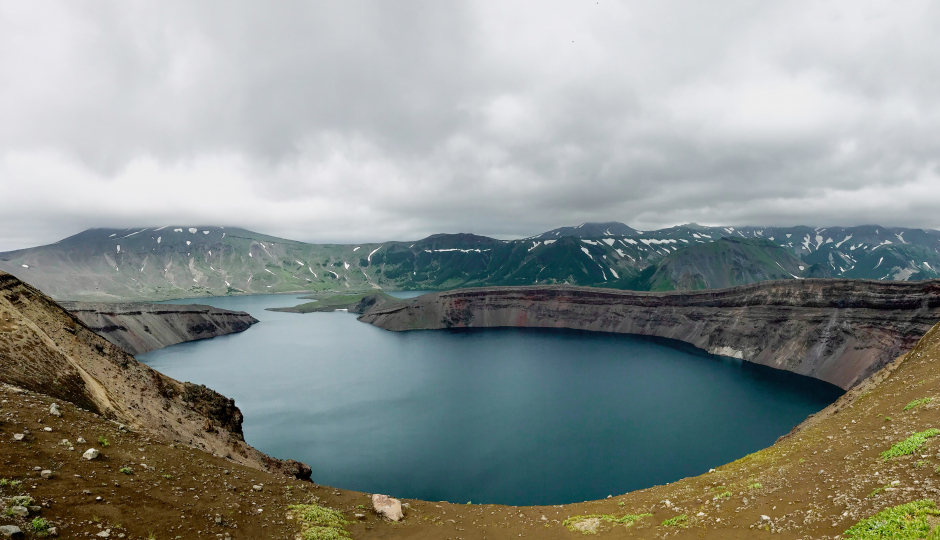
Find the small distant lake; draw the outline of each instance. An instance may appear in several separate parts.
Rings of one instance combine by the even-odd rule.
[[[839,388],[813,379],[704,352],[672,340],[555,329],[503,329],[390,332],[357,321],[356,316],[343,312],[301,314],[269,312],[264,309],[305,303],[294,296],[268,295],[177,300],[167,303],[199,303],[248,312],[262,322],[242,333],[168,347],[137,358],[175,379],[204,384],[234,399],[244,414],[245,440],[268,455],[305,461],[312,467],[315,483],[407,498],[516,505],[559,504],[602,498],[694,476],[765,447],[843,394]]]

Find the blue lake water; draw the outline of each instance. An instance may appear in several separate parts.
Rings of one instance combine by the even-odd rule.
[[[706,353],[679,342],[622,335],[548,329],[499,329],[392,333],[357,321],[356,316],[342,312],[301,314],[268,312],[264,308],[303,304],[295,296],[271,295],[182,300],[169,303],[201,303],[250,313],[262,322],[243,333],[172,346],[137,358],[173,378],[206,385],[235,400],[245,416],[244,429],[247,442],[271,456],[301,460],[311,465],[315,483],[407,498],[518,505],[567,503],[601,498],[697,475],[769,445],[807,417],[825,407],[843,394],[837,387],[801,376]]]

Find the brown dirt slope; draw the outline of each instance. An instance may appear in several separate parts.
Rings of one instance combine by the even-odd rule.
[[[104,339],[39,291],[8,274],[0,273],[0,381],[67,401],[137,429],[148,428],[170,439],[182,441],[220,455],[232,457],[235,461],[260,467],[277,466],[277,462],[265,457],[244,442],[241,428],[242,416],[233,401],[204,387],[174,380],[137,361],[128,353]]]

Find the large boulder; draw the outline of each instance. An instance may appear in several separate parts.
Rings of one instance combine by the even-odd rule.
[[[398,499],[392,498],[386,495],[374,494],[373,493],[372,498],[373,507],[377,513],[384,516],[393,521],[400,521],[403,517],[401,502]]]
[[[12,525],[5,525],[0,527],[0,537],[9,538],[23,538],[24,536],[20,528],[16,526]]]

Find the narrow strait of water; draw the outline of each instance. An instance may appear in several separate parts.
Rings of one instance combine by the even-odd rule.
[[[357,321],[355,315],[342,312],[302,314],[268,312],[264,308],[301,304],[294,296],[266,295],[178,300],[167,303],[201,303],[250,313],[262,322],[243,333],[173,346],[137,357],[155,369],[180,380],[204,384],[234,399],[243,412],[246,441],[267,454],[309,463],[316,483],[407,498],[516,505],[560,504],[601,498],[697,475],[765,447],[843,394],[837,387],[802,376],[707,353],[673,340],[551,329],[498,329],[393,333]]]

